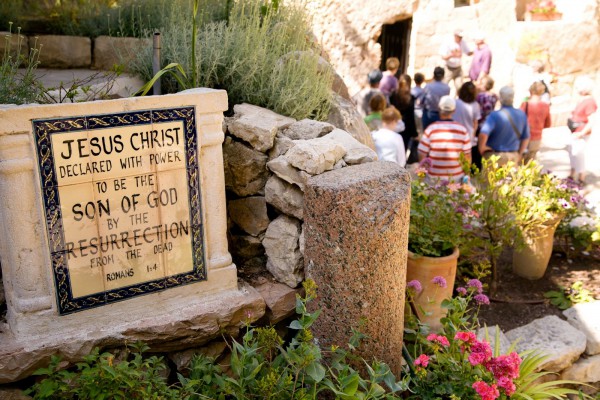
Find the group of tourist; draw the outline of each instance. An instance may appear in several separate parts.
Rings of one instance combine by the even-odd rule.
[[[429,175],[459,181],[464,175],[460,162],[461,153],[468,160],[481,168],[481,157],[497,156],[499,164],[527,162],[534,159],[541,146],[542,130],[551,126],[549,84],[543,73],[543,62],[534,66],[536,78],[529,87],[529,96],[518,109],[514,107],[515,90],[510,86],[503,86],[496,95],[492,90],[495,82],[489,75],[493,55],[481,32],[474,36],[476,48],[472,51],[465,41],[461,30],[456,30],[452,41],[442,46],[439,53],[445,65],[436,67],[433,72],[433,80],[424,86],[425,78],[421,73],[414,74],[414,86],[410,75],[403,74],[396,77],[401,64],[396,57],[386,59],[386,71],[374,70],[368,74],[369,87],[358,93],[355,98],[358,107],[372,133],[378,155],[381,160],[394,161],[404,166],[427,158],[431,160]],[[592,130],[591,115],[597,111],[597,105],[592,96],[593,80],[581,77],[575,86],[582,99],[575,109],[569,122],[569,127],[573,133],[568,147],[571,163],[571,178],[583,182],[585,178],[585,159],[586,141]],[[467,78],[462,75],[462,54],[473,55]],[[450,82],[454,85],[457,97],[451,96]]]

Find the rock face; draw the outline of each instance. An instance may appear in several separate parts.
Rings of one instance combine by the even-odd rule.
[[[343,146],[331,140],[316,139],[310,140],[297,140],[295,144],[284,156],[291,165],[312,175],[320,174],[326,171],[333,169],[334,165],[345,155],[346,151]]]
[[[359,329],[370,338],[359,349],[360,354],[368,360],[375,358],[388,363],[394,373],[399,373],[401,366],[399,355],[402,350],[404,303],[410,195],[410,179],[408,173],[396,164],[389,162],[375,162],[331,171],[309,179],[305,191],[304,226],[306,275],[317,283],[318,289],[317,307],[323,311],[314,326],[314,334],[325,348],[333,344],[344,345],[352,335],[351,328],[359,326],[361,319],[367,320]]]
[[[272,160],[267,163],[267,167],[276,175],[280,178],[289,183],[297,185],[303,191],[307,180],[311,175],[305,172],[293,167],[288,161],[285,156],[281,156]]]
[[[228,131],[234,136],[248,143],[255,149],[264,153],[273,146],[274,139],[278,131],[294,123],[294,119],[282,116],[267,109],[248,104],[234,105],[234,117],[228,120]]]
[[[546,317],[535,320],[529,324],[512,330],[506,333],[507,338],[512,342],[518,341],[516,348],[519,352],[530,350],[539,350],[540,352],[549,356],[540,366],[541,369],[553,372],[558,372],[572,365],[584,351],[586,346],[586,338],[584,334],[566,322],[555,316],[546,316]]]
[[[228,209],[231,220],[248,234],[256,236],[266,231],[270,221],[268,216],[265,197],[257,196],[228,201]]]
[[[330,112],[327,122],[328,122],[340,129],[344,130],[352,135],[356,140],[375,151],[375,146],[367,126],[354,104],[338,95],[334,95]]]
[[[232,235],[229,236],[230,251],[236,262],[240,262],[237,260],[247,260],[264,255],[264,248],[262,244],[263,236],[256,237],[249,235]]]
[[[595,302],[577,304],[574,306],[564,311],[563,313],[571,324],[586,335],[587,341],[585,353],[589,355],[593,355],[600,354],[600,301],[593,301]]]
[[[348,165],[354,165],[377,160],[377,155],[375,151],[361,143],[345,131],[339,129],[335,129],[330,133],[323,137],[325,138],[334,141],[343,145],[346,149],[346,153],[343,158],[344,162]]]
[[[199,349],[190,349],[180,352],[175,352],[168,355],[169,359],[174,363],[178,371],[182,371],[190,366],[191,361],[193,357],[200,354],[215,360],[219,358],[227,348],[227,343],[224,341],[215,341],[206,346]]]
[[[297,185],[290,184],[274,175],[268,179],[265,189],[266,201],[285,214],[302,220],[303,216],[303,193]]]
[[[284,284],[275,282],[266,282],[255,287],[255,288],[262,296],[267,306],[266,316],[269,320],[269,324],[274,324],[293,314],[295,310],[296,296],[300,291],[299,289],[293,289]]]
[[[293,140],[307,140],[317,138],[325,135],[334,130],[335,127],[329,123],[306,119],[304,119],[291,124],[289,127],[282,131],[281,135]]]
[[[600,382],[600,354],[586,359],[580,359],[562,372],[560,379],[573,380],[586,383]]]
[[[43,35],[38,37],[37,42],[38,49],[41,44],[43,49],[39,54],[40,67],[47,68],[89,68],[92,60],[91,39],[86,37],[67,36]],[[35,46],[35,38],[31,37],[29,40],[29,47]]]
[[[269,175],[266,169],[266,165],[268,157],[266,155],[230,138],[226,138],[223,147],[223,151],[225,174],[225,180],[226,188],[232,191],[239,196],[248,196],[264,192],[263,190]]]
[[[102,70],[111,70],[115,64],[122,64],[126,67],[131,60],[134,59],[136,52],[147,46],[152,46],[151,40],[126,37],[100,36],[94,39],[93,54],[93,61],[92,68]]]
[[[293,289],[304,279],[303,260],[299,250],[299,239],[301,231],[301,223],[296,219],[285,215],[281,215],[271,222],[266,232],[263,242],[268,259],[267,262],[267,268],[278,282],[284,283]]]
[[[294,141],[291,139],[282,135],[280,132],[276,137],[274,143],[273,147],[268,151],[269,160],[271,160],[285,154],[290,148],[294,146]]]

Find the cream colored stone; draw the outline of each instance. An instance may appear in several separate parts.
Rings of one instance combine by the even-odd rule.
[[[284,156],[291,165],[312,175],[316,175],[332,169],[335,164],[346,154],[346,149],[341,145],[334,141],[318,138],[316,139],[295,141],[295,146],[290,149]]]
[[[281,132],[276,136],[273,147],[268,151],[269,161],[285,154],[290,148],[294,146],[294,142],[293,140],[281,135]]]
[[[593,302],[577,304],[563,312],[570,324],[585,334],[587,339],[586,350],[586,354],[591,355],[600,354],[600,301],[593,301]]]
[[[227,137],[223,145],[225,176],[225,180],[226,188],[239,196],[246,196],[264,193],[264,187],[269,176],[266,165],[268,159],[266,155],[242,143]]]
[[[229,201],[228,206],[229,214],[234,223],[235,223],[244,231],[254,236],[258,236],[266,230],[270,221],[268,216],[265,197],[259,196],[255,196]]]
[[[294,140],[307,140],[317,138],[325,135],[332,131],[335,127],[328,123],[307,119],[303,119],[292,124],[281,132],[281,136]]]
[[[283,155],[272,160],[267,163],[267,167],[275,174],[280,178],[289,183],[297,185],[303,191],[307,180],[311,175],[303,171],[299,170],[291,165]]]
[[[268,179],[265,190],[266,201],[285,214],[295,217],[301,220],[303,217],[303,193],[297,185],[290,184],[274,175]]]
[[[37,45],[42,48],[39,53],[39,57],[40,67],[51,68],[88,68],[91,66],[92,54],[92,46],[91,39],[86,37],[70,36],[42,35],[37,38]],[[30,48],[35,45],[36,38],[30,37],[29,42]]]
[[[129,62],[135,58],[136,54],[146,47],[152,46],[152,41],[149,39],[144,39],[125,37],[100,36],[94,39],[93,46],[93,61],[92,68],[100,70],[112,70],[115,65],[122,65],[127,69]]]
[[[586,383],[600,382],[600,354],[589,358],[584,358],[580,359],[563,371],[562,371],[560,379],[571,380]]]
[[[266,282],[255,287],[255,288],[262,296],[268,308],[266,315],[270,324],[275,324],[285,318],[293,314],[295,310],[296,296],[301,291],[298,289],[293,289],[284,284],[275,282]]]
[[[346,132],[340,129],[336,129],[323,137],[325,138],[341,144],[345,147],[346,153],[343,158],[346,164],[350,165],[354,165],[377,160],[377,155],[375,151],[361,143]]]
[[[335,94],[327,121],[338,128],[351,134],[357,141],[374,150],[375,146],[367,126],[357,109],[352,102],[348,101]]]
[[[285,215],[281,215],[272,222],[267,230],[263,244],[268,257],[267,268],[278,282],[284,283],[293,289],[304,279],[303,266],[303,258],[299,251],[299,240],[301,229],[300,221],[294,218]]]

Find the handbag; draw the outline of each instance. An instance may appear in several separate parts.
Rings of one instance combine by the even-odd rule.
[[[571,132],[573,132],[582,125],[584,124],[583,122],[579,122],[575,121],[571,118],[568,118],[567,121],[567,126]]]

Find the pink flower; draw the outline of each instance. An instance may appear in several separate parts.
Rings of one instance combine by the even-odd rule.
[[[483,294],[479,294],[474,297],[474,298],[477,303],[481,305],[481,304],[485,305],[489,305],[490,303],[488,296],[487,296]]]
[[[458,287],[456,290],[460,295],[465,296],[467,293],[467,289],[463,287]]]
[[[407,283],[407,287],[414,290],[416,293],[420,293],[422,290],[422,286],[419,280],[411,280],[411,281]]]
[[[448,184],[448,192],[451,193],[456,192],[461,188],[461,184],[459,183],[455,183],[453,182]]]
[[[511,396],[516,390],[516,386],[513,381],[513,380],[507,377],[501,377],[497,379],[498,388],[499,386],[504,392],[507,396]]]
[[[436,342],[445,347],[448,347],[450,344],[448,340],[445,336],[439,335],[432,333],[427,336],[427,340],[431,342]]]
[[[482,400],[496,400],[499,396],[499,392],[495,384],[489,385],[485,382],[481,381],[477,381],[473,383],[472,388],[480,395]]]
[[[473,366],[483,364],[492,358],[492,350],[489,344],[484,341],[480,342],[476,341],[472,345],[471,349],[471,353],[468,357],[469,361]]]
[[[428,356],[424,354],[420,354],[414,361],[414,365],[417,366],[427,367],[429,362],[429,356]]]
[[[476,279],[472,279],[468,281],[467,286],[469,288],[475,288],[480,295],[483,291],[483,286],[480,280]]]
[[[477,340],[476,335],[472,332],[459,332],[461,331],[457,332],[454,338],[455,340],[459,340],[467,344],[471,344],[476,342]]]
[[[441,288],[445,288],[447,287],[447,283],[445,279],[441,276],[436,276],[432,279],[432,283],[440,287]]]
[[[496,379],[503,377],[514,379],[518,378],[519,374],[519,368],[522,360],[516,352],[513,352],[507,355],[501,355],[497,357],[491,359],[485,367],[493,374]]]

